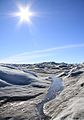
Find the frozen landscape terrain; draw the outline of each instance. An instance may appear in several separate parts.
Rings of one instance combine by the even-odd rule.
[[[45,63],[33,64],[0,64],[0,120],[84,120],[84,63],[80,64],[69,64],[63,63],[47,62],[43,62]]]

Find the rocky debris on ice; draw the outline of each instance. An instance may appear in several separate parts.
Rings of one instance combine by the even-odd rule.
[[[33,64],[1,64],[0,67],[0,120],[84,120],[84,63],[80,64],[69,64],[63,63],[47,62],[43,62],[45,63]],[[53,77],[56,81],[58,76],[59,81],[57,82],[53,82]],[[62,84],[60,82],[61,78],[63,83]],[[52,88],[53,85],[55,89],[50,89]],[[61,90],[59,86],[61,86]],[[47,99],[49,96],[49,100]],[[57,91],[55,90],[60,89]],[[59,83],[61,84],[57,84],[58,83]],[[55,92],[50,92],[53,91]]]

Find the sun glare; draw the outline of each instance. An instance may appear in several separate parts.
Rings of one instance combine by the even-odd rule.
[[[31,21],[31,17],[36,16],[36,13],[35,12],[31,12],[28,6],[20,6],[18,7],[19,9],[17,12],[13,13],[12,14],[13,17],[15,17],[19,18],[19,23],[23,23],[23,22],[31,24],[32,22]]]
[[[32,12],[29,11],[28,7],[20,7],[20,11],[18,12],[17,13],[18,18],[19,17],[21,22],[30,22],[30,17],[33,15]]]

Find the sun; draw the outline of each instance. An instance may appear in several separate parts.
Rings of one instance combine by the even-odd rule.
[[[20,22],[30,22],[31,15],[32,17],[33,15],[32,11],[31,13],[28,7],[20,7],[19,10],[20,11],[16,13],[17,17],[21,18],[20,19]]]
[[[30,7],[28,6],[23,6],[19,5],[18,7],[18,11],[13,13],[12,14],[13,17],[15,17],[19,18],[19,23],[24,23],[22,22],[27,23],[31,24],[32,23],[31,18],[34,16],[36,16],[36,13],[35,12],[31,12],[30,9]]]

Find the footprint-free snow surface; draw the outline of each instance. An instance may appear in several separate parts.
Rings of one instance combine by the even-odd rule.
[[[15,69],[12,69],[4,66],[0,66],[0,87],[12,85],[27,85],[34,81],[38,80],[37,79],[33,74],[24,72],[24,71],[19,70]]]
[[[84,120],[84,63],[80,64],[69,64],[63,63],[47,62],[43,62],[45,63],[33,64],[0,64],[0,120],[77,120]]]

